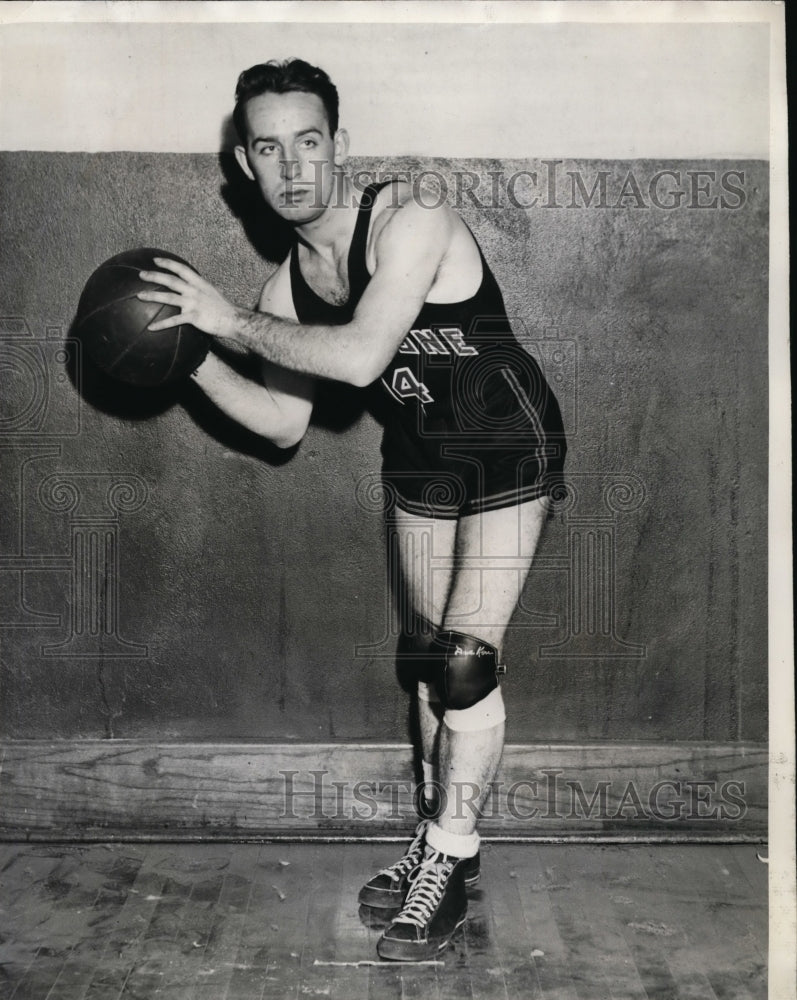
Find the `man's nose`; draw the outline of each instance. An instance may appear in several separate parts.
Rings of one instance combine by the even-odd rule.
[[[287,180],[293,179],[297,176],[299,169],[299,163],[297,159],[285,158],[281,161],[282,177]]]

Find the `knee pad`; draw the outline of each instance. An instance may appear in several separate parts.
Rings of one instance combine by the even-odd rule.
[[[447,710],[460,711],[470,709],[498,688],[498,676],[505,672],[505,666],[498,663],[498,651],[494,646],[474,636],[453,631],[445,631],[438,634],[434,642],[442,662],[438,680],[438,694],[443,705]]]
[[[407,681],[417,680],[420,697],[427,701],[437,701],[438,699],[433,687],[439,675],[441,660],[439,651],[435,643],[435,632],[430,623],[422,621],[415,626],[412,632],[404,631],[399,639],[398,658]]]

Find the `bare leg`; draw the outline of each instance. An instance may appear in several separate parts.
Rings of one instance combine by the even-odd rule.
[[[473,833],[499,766],[503,750],[504,728],[503,723],[486,730],[465,733],[453,731],[443,724],[440,734],[438,773],[441,790],[441,808],[435,820],[444,831],[461,835],[468,835]]]
[[[448,599],[453,571],[457,526],[456,520],[444,520],[419,517],[396,509],[392,526],[395,533],[392,549],[399,557],[399,566],[393,570],[401,575],[396,581],[396,589],[407,603],[409,612],[406,616],[415,628],[424,624],[435,632],[440,629]],[[436,765],[442,709],[431,691],[432,703],[415,697],[422,760],[427,768]],[[427,780],[438,780],[436,773],[426,775]]]
[[[456,538],[456,567],[443,621],[443,628],[475,635],[501,650],[506,630],[517,605],[536,549],[547,512],[547,500],[541,499],[526,504],[461,519]],[[455,731],[443,723],[440,733],[438,778],[442,791],[442,806],[436,822],[443,831],[466,836],[474,832],[479,814],[495,777],[503,749],[504,723],[474,733]]]
[[[548,508],[548,500],[542,499],[517,506],[463,518],[459,522],[425,519],[397,510],[394,523],[403,578],[401,584],[412,611],[435,626],[476,635],[501,650],[506,629],[514,612],[535,553]],[[437,821],[442,830],[459,834],[471,834],[500,762],[504,739],[504,724],[475,732],[456,732],[441,724],[440,706],[417,699],[422,758],[428,764],[437,763],[436,780],[440,783],[442,808]]]
[[[436,821],[420,829],[402,860],[379,873],[361,892],[361,901],[403,898],[402,909],[380,938],[376,949],[381,958],[405,960],[436,954],[465,919],[467,911],[466,888],[479,878],[478,837],[475,830],[482,805],[489,791],[502,755],[504,732],[501,691],[495,689],[482,700],[465,710],[446,709],[439,730],[438,780],[441,786],[441,803]],[[422,531],[420,519],[405,515],[396,523],[407,590],[417,614],[422,614],[433,624],[441,623],[444,631],[464,632],[499,649],[523,588],[547,511],[547,501],[539,500],[517,507],[459,520],[453,532],[449,522],[442,522],[440,540],[449,556],[436,562],[433,553],[435,525],[427,527],[429,545],[417,546]],[[427,752],[438,730],[432,704],[420,703],[421,738]],[[441,565],[440,584],[435,585],[435,568]],[[433,931],[434,919],[441,921]]]
[[[420,748],[423,761],[433,765],[437,762],[439,749],[438,745],[442,713],[438,703],[429,703],[420,698],[416,698],[420,740]],[[437,780],[437,776],[435,772],[431,776],[432,780]],[[429,776],[425,775],[427,781]]]

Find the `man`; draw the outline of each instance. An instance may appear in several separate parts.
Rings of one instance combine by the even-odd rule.
[[[383,476],[392,505],[391,520],[409,609],[402,644],[403,656],[416,672],[420,739],[425,780],[436,778],[440,796],[434,821],[422,821],[405,856],[364,885],[359,901],[394,915],[377,944],[382,958],[413,961],[430,957],[446,946],[467,915],[466,887],[478,879],[478,814],[497,770],[503,747],[505,711],[498,681],[501,645],[532,561],[553,488],[561,477],[565,446],[559,409],[535,362],[514,340],[499,289],[470,230],[450,207],[427,208],[406,182],[357,191],[344,169],[349,137],[338,125],[337,91],[324,72],[299,60],[255,66],[239,76],[234,117],[241,140],[234,153],[246,176],[257,183],[268,205],[293,227],[297,239],[290,255],[265,284],[257,313],[234,305],[188,267],[163,259],[141,276],[164,287],[140,294],[141,299],[179,306],[179,315],[150,324],[154,331],[185,322],[263,358],[263,385],[246,380],[211,353],[193,377],[209,397],[230,415],[284,447],[300,440],[311,417],[314,380],[322,378],[380,390],[388,407],[383,447]]]

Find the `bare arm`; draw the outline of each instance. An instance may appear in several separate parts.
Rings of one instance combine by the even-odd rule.
[[[350,323],[337,326],[305,325],[271,312],[254,312],[231,305],[210,284],[177,262],[158,260],[159,265],[174,273],[166,276],[161,272],[142,272],[143,277],[166,286],[173,291],[140,293],[142,298],[180,306],[181,315],[153,324],[151,329],[161,329],[179,322],[190,322],[212,335],[231,340],[270,361],[295,372],[334,379],[361,386],[371,383],[387,366],[429,293],[451,240],[455,216],[446,208],[430,210],[410,200],[387,221],[376,243],[376,269]]]
[[[314,389],[314,380],[262,360],[262,382],[257,382],[241,374],[211,351],[194,376],[194,380],[221,410],[250,430],[270,440],[279,447],[288,448],[299,442],[305,433],[312,413]],[[291,298],[285,283],[286,273],[279,269],[264,285],[258,308],[284,315],[288,321],[295,317]]]

